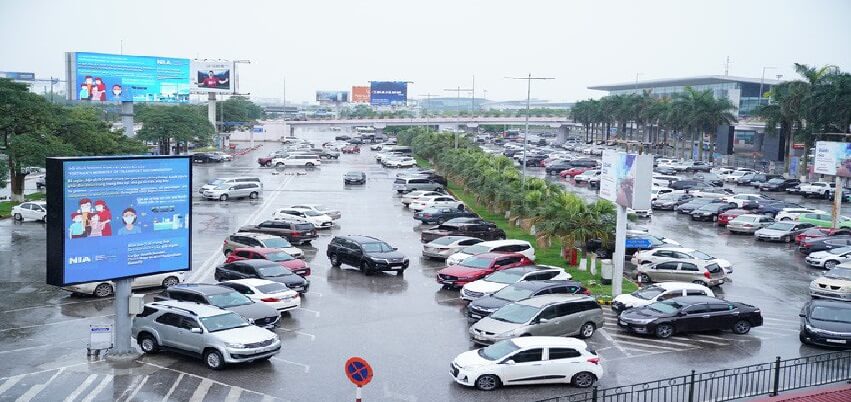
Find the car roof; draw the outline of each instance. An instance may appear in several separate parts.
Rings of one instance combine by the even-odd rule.
[[[353,241],[359,243],[365,243],[384,242],[377,238],[369,236],[361,235],[341,235],[337,238],[342,238]]]
[[[687,305],[703,303],[712,303],[725,302],[725,301],[717,298],[706,296],[682,296],[671,299],[675,301],[680,304],[685,304]]]
[[[490,259],[495,259],[504,257],[509,256],[513,256],[524,257],[522,254],[518,253],[497,253],[487,252],[489,253],[484,253],[473,256],[476,257]]]
[[[280,265],[278,264],[280,263],[264,259],[246,259],[242,260],[236,260],[231,263],[237,263],[242,265],[246,265],[259,268],[259,267],[274,266]],[[273,248],[268,250],[274,250]]]
[[[542,295],[533,297],[516,303],[535,307],[544,307],[555,303],[581,301],[594,301],[592,297],[585,295],[554,294],[553,294],[546,295]]]
[[[43,206],[47,204],[47,202],[43,200],[37,200],[33,201],[27,201],[23,203],[28,203],[32,204],[41,205]]]
[[[558,267],[542,265],[526,265],[518,267],[511,268],[501,271],[504,272],[515,272],[526,273],[543,271],[556,270],[564,272],[564,270]]]
[[[532,245],[527,241],[523,240],[511,239],[507,239],[503,240],[499,240],[485,241],[476,245],[489,247],[493,248],[505,246],[510,245]]]
[[[261,254],[275,253],[280,252],[280,249],[276,248],[249,247],[240,247],[234,249],[233,252],[240,251],[250,251],[255,252]],[[249,261],[247,260],[239,260],[242,261]]]
[[[146,304],[146,307],[153,307],[161,310],[168,311],[168,307],[174,307],[181,310],[187,310],[193,313],[197,316],[206,317],[219,315],[228,313],[228,311],[215,306],[191,302],[187,302],[172,300],[165,300],[163,301],[158,301]]]
[[[247,232],[237,232],[230,235],[232,236],[236,235],[254,238],[255,239],[260,239],[260,240],[264,239],[277,238],[281,236],[276,236],[274,235],[261,233]]]
[[[685,289],[698,289],[702,290],[706,288],[706,286],[693,283],[689,282],[662,282],[656,283],[648,286],[658,287],[666,290]]]
[[[674,251],[686,253],[691,253],[698,250],[691,248],[679,247],[665,246],[661,246],[648,251],[657,251],[661,250]]]
[[[537,290],[544,289],[556,286],[573,285],[580,287],[582,287],[582,283],[577,281],[571,280],[534,280],[532,281],[520,281],[510,286],[523,289]]]
[[[246,285],[252,287],[256,287],[269,284],[274,284],[279,282],[272,281],[264,279],[252,278],[242,279],[231,280],[220,282],[223,283],[233,283]]]
[[[216,284],[194,283],[182,283],[170,287],[166,290],[183,290],[190,291],[203,294],[215,294],[228,293],[234,290]],[[258,260],[261,261],[266,261],[264,260]]]

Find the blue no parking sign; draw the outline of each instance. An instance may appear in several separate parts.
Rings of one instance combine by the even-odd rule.
[[[345,362],[345,371],[346,375],[351,382],[357,386],[360,387],[367,385],[371,380],[373,376],[373,371],[370,365],[363,359],[359,357],[352,357]]]

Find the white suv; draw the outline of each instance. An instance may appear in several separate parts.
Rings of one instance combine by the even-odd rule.
[[[278,167],[300,166],[307,167],[321,166],[321,162],[318,156],[305,154],[292,154],[285,157],[274,158],[271,162],[273,166]]]
[[[636,265],[654,264],[666,261],[710,262],[717,263],[727,273],[732,273],[732,265],[728,260],[714,257],[693,248],[669,247],[662,247],[646,250],[640,250],[633,255],[631,262]]]
[[[614,298],[612,305],[612,310],[618,314],[627,309],[637,307],[648,305],[658,301],[662,301],[682,296],[704,296],[715,297],[714,292],[704,285],[688,282],[663,282],[644,287],[630,294],[621,294]]]
[[[280,220],[284,220],[300,222],[305,222],[313,224],[318,229],[329,229],[334,226],[332,218],[327,215],[311,210],[288,208],[282,208],[273,213],[273,219]]]

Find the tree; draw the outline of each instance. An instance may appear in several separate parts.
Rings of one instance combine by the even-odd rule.
[[[240,96],[233,96],[221,103],[221,116],[222,122],[231,123],[240,123],[238,124],[228,124],[223,126],[221,131],[228,132],[234,131],[238,126],[248,127],[252,126],[259,120],[265,118],[265,113],[262,107],[252,102],[247,98]]]
[[[171,154],[171,143],[174,142],[179,153],[181,142],[187,149],[189,141],[198,146],[208,145],[211,141],[215,130],[208,120],[202,109],[194,106],[183,105],[177,106],[149,105],[139,109],[137,113],[138,120],[142,123],[143,127],[137,134],[137,138],[144,141],[153,141],[159,143],[159,153],[163,155]]]
[[[121,132],[112,131],[109,124],[101,119],[104,111],[90,105],[61,108],[57,116],[58,122],[55,134],[75,149],[75,153],[79,155],[102,155],[119,154],[123,155],[147,153],[147,147],[140,141],[134,138],[128,138]]]

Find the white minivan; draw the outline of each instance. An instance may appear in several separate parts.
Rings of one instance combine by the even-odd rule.
[[[217,178],[209,182],[200,188],[199,193],[203,194],[205,191],[212,190],[219,187],[229,184],[241,183],[254,182],[259,184],[262,189],[262,183],[259,177],[230,177],[228,178]]]

